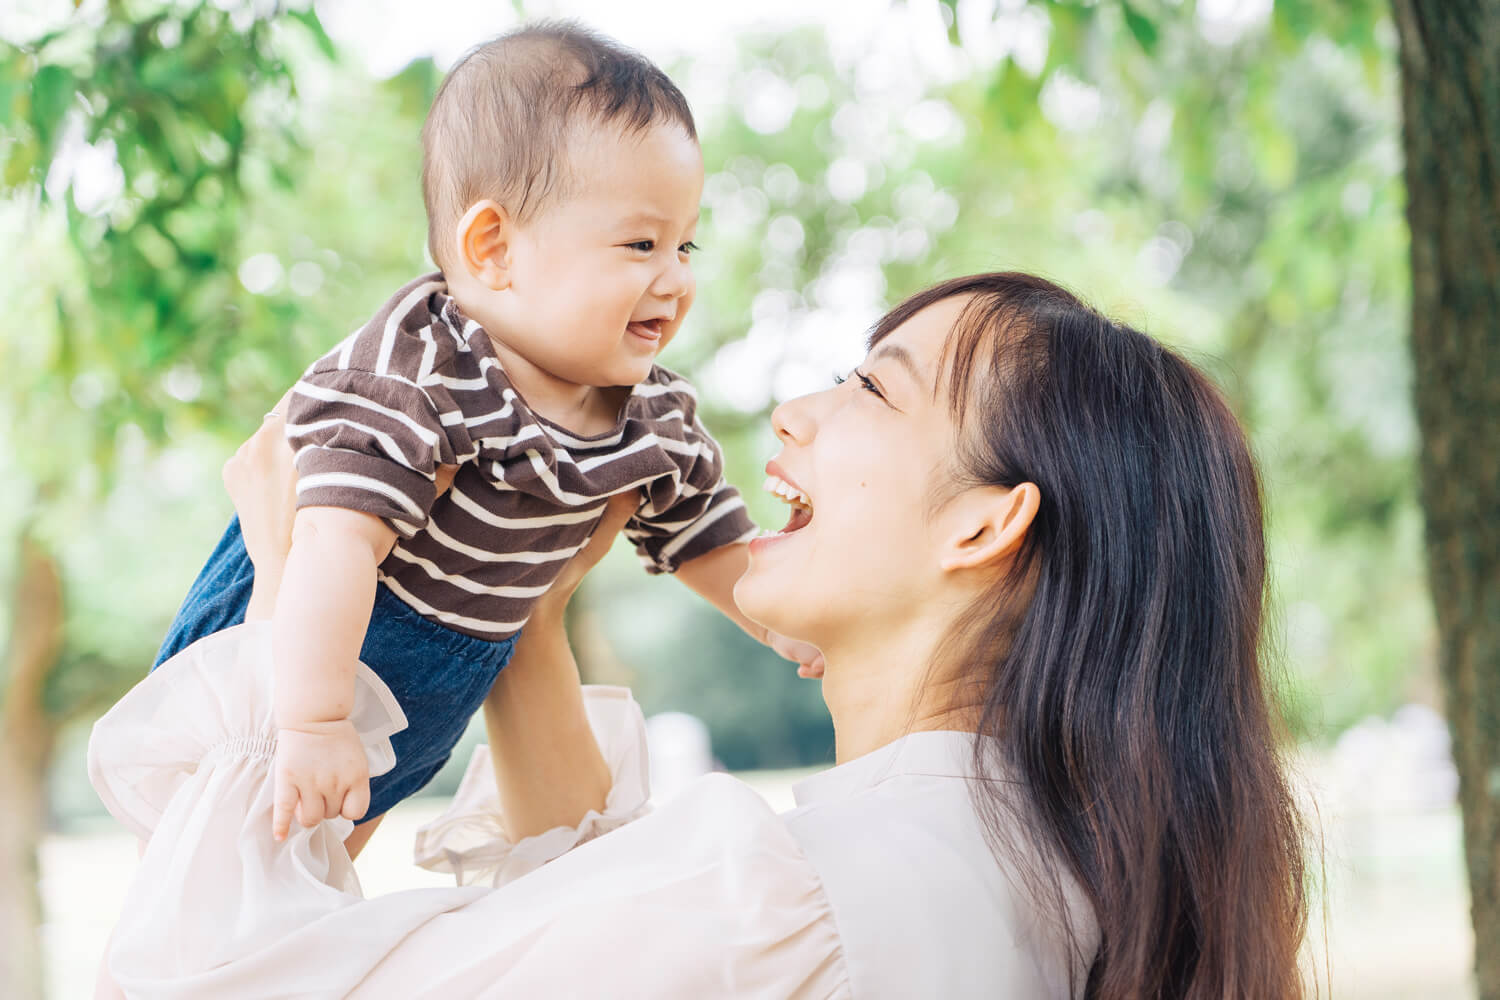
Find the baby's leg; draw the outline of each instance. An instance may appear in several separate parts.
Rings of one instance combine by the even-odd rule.
[[[367,815],[378,816],[427,785],[448,760],[470,722],[478,712],[514,647],[515,638],[493,641],[458,633],[419,616],[382,583],[378,587],[360,659],[382,679],[398,702],[408,722],[406,728],[390,736],[397,763],[393,769],[370,780],[371,802]]]

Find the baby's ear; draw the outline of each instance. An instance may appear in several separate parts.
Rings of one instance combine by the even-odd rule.
[[[943,542],[944,549],[939,564],[944,571],[974,568],[1000,563],[1011,556],[1024,539],[1031,526],[1040,503],[1040,491],[1035,484],[1026,482],[1012,488],[996,487],[976,487],[952,501],[942,515],[948,526]]]
[[[492,200],[485,199],[470,206],[459,222],[456,233],[458,263],[475,279],[492,290],[502,290],[508,286],[510,279],[510,254],[514,224],[512,219],[502,206]]]

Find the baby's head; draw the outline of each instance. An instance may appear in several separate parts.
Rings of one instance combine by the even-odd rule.
[[[660,69],[639,54],[573,24],[547,23],[520,28],[472,51],[455,66],[438,91],[423,130],[423,187],[429,222],[429,248],[460,306],[506,349],[555,378],[578,385],[629,385],[642,380],[692,304],[695,286],[688,258],[697,221],[704,172],[692,114],[682,93]]]

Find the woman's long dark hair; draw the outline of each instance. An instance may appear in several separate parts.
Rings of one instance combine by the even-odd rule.
[[[1110,321],[1046,280],[1013,272],[959,278],[919,293],[888,314],[871,334],[872,345],[928,305],[959,295],[969,300],[946,346],[947,396],[958,425],[957,486],[1037,484],[1042,500],[1010,574],[964,616],[951,651],[977,666],[985,697],[976,748],[980,773],[1023,778],[1025,800],[1018,805],[1012,783],[976,781],[975,799],[995,848],[1015,864],[1018,854],[1042,860],[1021,868],[1030,889],[1064,907],[1061,872],[1071,873],[1094,911],[1101,933],[1083,995],[1100,1000],[1302,996],[1297,956],[1306,921],[1301,822],[1280,764],[1262,652],[1266,565],[1260,486],[1248,442],[1223,397],[1202,373],[1153,339]]]

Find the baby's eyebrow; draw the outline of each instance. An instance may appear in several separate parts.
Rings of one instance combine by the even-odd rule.
[[[657,214],[648,212],[638,212],[622,218],[619,223],[623,226],[643,225],[668,226],[672,224],[673,220]],[[695,214],[687,225],[696,225],[700,220],[701,212]]]

